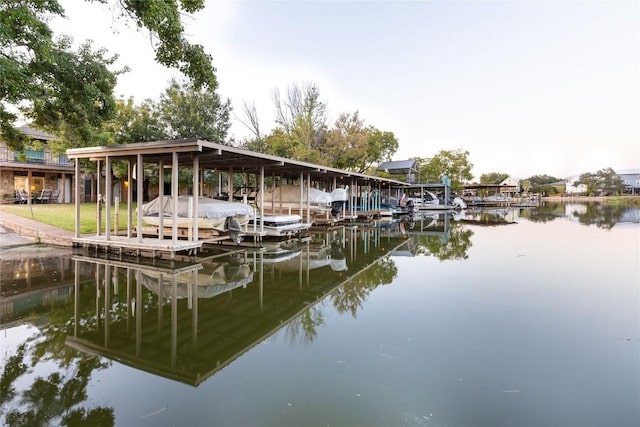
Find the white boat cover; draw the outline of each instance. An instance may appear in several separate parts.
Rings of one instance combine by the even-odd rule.
[[[348,199],[348,186],[345,188],[337,188],[333,190],[330,194],[333,202],[341,201],[346,202]]]
[[[198,213],[197,217],[209,219],[221,219],[241,215],[253,216],[253,209],[248,204],[224,201],[205,197],[198,197]],[[165,195],[161,201],[159,197],[142,206],[142,215],[147,216],[160,215],[161,212],[168,216],[172,216],[174,210],[173,201],[173,197]],[[180,217],[187,217],[189,210],[189,199],[193,196],[179,196],[177,206],[177,215]]]
[[[284,184],[274,188],[266,189],[264,192],[264,204],[271,203],[272,199],[276,203],[300,203],[300,185]],[[332,198],[330,193],[314,188],[310,188],[309,195],[309,204],[319,206],[331,206]],[[303,203],[307,204],[307,192],[305,187],[302,193]],[[258,197],[256,203],[259,205],[262,194],[258,192]]]

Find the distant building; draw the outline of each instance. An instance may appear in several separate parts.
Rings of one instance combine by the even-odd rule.
[[[508,186],[515,187],[518,189],[518,193],[520,190],[520,179],[509,176],[499,184]]]
[[[640,169],[624,169],[619,170],[614,170],[615,172],[623,182],[625,186],[624,192],[628,194],[636,195],[640,194]],[[565,194],[571,195],[586,194],[587,190],[587,186],[583,184],[573,185],[580,179],[580,175],[572,175],[566,179]]]
[[[580,175],[572,175],[566,179],[565,190],[565,194],[570,195],[574,195],[585,194],[587,191],[587,186],[584,184],[574,184],[580,179]]]
[[[625,169],[623,170],[617,170],[615,171],[621,179],[625,185],[625,193],[636,195],[640,194],[640,169]]]
[[[393,176],[394,175],[403,175],[409,183],[415,183],[420,181],[416,181],[416,177],[418,176],[417,161],[413,159],[408,160],[392,161],[382,163],[378,166],[377,170],[386,172]]]

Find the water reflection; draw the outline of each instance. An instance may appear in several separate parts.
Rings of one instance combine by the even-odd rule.
[[[9,425],[42,425],[50,423],[96,425],[113,425],[115,409],[87,403],[86,387],[95,371],[110,367],[113,360],[143,371],[196,386],[283,327],[291,341],[305,344],[314,340],[317,328],[324,322],[323,303],[355,316],[370,292],[378,286],[392,282],[398,271],[388,253],[405,245],[406,237],[378,230],[360,230],[350,227],[312,235],[308,242],[282,242],[259,250],[215,248],[195,261],[190,259],[162,260],[130,259],[79,255],[51,258],[2,260],[3,283],[12,283],[12,294],[2,300],[2,324],[16,322],[25,317],[38,327],[33,336],[18,345],[6,359],[2,374],[2,421]],[[59,278],[51,288],[50,274]],[[38,373],[32,380],[29,371]]]
[[[640,208],[636,207],[627,207],[613,204],[601,203],[570,203],[546,202],[540,206],[532,209],[522,209],[518,215],[533,222],[546,222],[558,219],[566,219],[570,221],[585,225],[593,225],[599,228],[608,229],[625,224],[636,224],[640,223]]]
[[[310,419],[324,424],[401,425],[407,418],[393,416],[401,410],[426,421],[425,402],[442,412],[440,425],[496,425],[472,409],[490,402],[516,426],[542,406],[555,415],[583,400],[553,404],[571,394],[560,391],[547,400],[548,387],[589,377],[589,369],[570,371],[586,353],[593,360],[610,360],[612,354],[637,355],[637,334],[617,319],[624,307],[616,301],[634,301],[638,273],[623,273],[615,288],[598,275],[597,262],[586,262],[579,272],[555,267],[559,256],[548,249],[548,241],[556,236],[559,228],[527,223],[538,214],[578,222],[591,208],[565,205],[539,208],[465,212],[456,216],[442,214],[350,226],[312,233],[307,240],[270,243],[261,248],[214,247],[196,259],[154,260],[87,256],[83,254],[28,257],[1,252],[3,362],[0,383],[0,425],[111,425],[206,424],[206,419],[221,425],[299,425]],[[569,225],[563,228],[583,233],[560,249],[580,247],[600,261],[611,251],[597,252],[600,247],[618,248],[616,273],[629,263],[630,247],[611,241],[622,234]],[[125,383],[139,382],[146,396],[113,396]],[[540,261],[549,252],[549,270],[559,272],[557,280],[540,273]],[[524,415],[513,408],[512,398],[519,398],[533,409]],[[586,247],[595,234],[609,237],[608,243]],[[396,397],[416,396],[411,405],[389,403]],[[635,373],[624,362],[612,378]],[[279,418],[281,405],[298,419]],[[153,414],[170,401],[172,408],[154,419]],[[468,261],[441,263],[419,257]],[[514,260],[512,269],[503,266],[510,255]],[[159,405],[148,410],[142,399]],[[346,414],[362,414],[363,418],[340,417]],[[301,398],[289,406],[293,394]],[[524,241],[528,252],[519,252]],[[592,392],[598,387],[579,387]],[[498,265],[502,274],[492,275]],[[604,322],[610,312],[617,316]]]
[[[468,251],[472,245],[471,237],[473,236],[473,231],[465,225],[476,220],[474,213],[458,212],[431,213],[418,218],[412,217],[404,218],[402,222],[409,238],[407,249],[411,256],[423,255],[436,257],[441,260],[466,259]]]

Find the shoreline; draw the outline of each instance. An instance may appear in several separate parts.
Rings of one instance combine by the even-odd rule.
[[[631,200],[635,200],[640,199],[640,196],[636,195],[637,196],[624,195],[626,196],[548,196],[540,198],[543,201],[595,201],[618,200],[623,199]]]

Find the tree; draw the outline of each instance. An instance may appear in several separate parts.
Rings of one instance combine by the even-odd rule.
[[[249,104],[245,101],[243,104],[244,119],[239,119],[241,123],[251,131],[252,137],[245,139],[241,144],[242,147],[249,150],[259,152],[265,152],[266,148],[263,134],[261,132],[259,120],[255,103]]]
[[[542,175],[535,175],[528,178],[528,180],[530,183],[530,190],[535,193],[548,194],[553,194],[558,192],[556,188],[553,184],[562,181],[558,178],[544,174]]]
[[[159,107],[160,120],[165,129],[164,137],[168,139],[187,138],[196,138],[222,144],[227,144],[227,134],[230,127],[230,119],[231,105],[230,100],[222,101],[213,87],[197,88],[194,84],[186,82],[180,83],[173,78],[168,87],[160,98]]]
[[[83,44],[76,52],[71,49],[71,39],[65,36],[54,41],[52,33],[45,20],[52,15],[63,15],[63,10],[55,0],[45,2],[34,0],[8,0],[0,4],[0,135],[10,148],[19,151],[23,150],[28,141],[25,135],[13,126],[19,111],[32,120],[34,125],[49,131],[63,132],[73,146],[81,145],[83,141],[91,141],[93,134],[103,121],[112,117],[115,104],[112,94],[118,72],[108,70],[118,56],[107,57],[105,50],[93,51],[90,43]]]
[[[327,130],[327,123],[326,104],[320,100],[320,94],[318,88],[314,85],[308,83],[303,85],[296,84],[289,87],[286,98],[282,98],[278,90],[275,91],[273,96],[276,112],[276,127],[275,139],[267,137],[265,143],[265,152],[272,154],[284,151],[290,153],[292,159],[311,162],[320,163],[322,158],[321,154]],[[270,146],[273,142],[277,142],[277,147]],[[288,147],[284,147],[283,144],[292,144]],[[287,138],[281,138],[284,134]]]
[[[203,46],[196,44],[191,44],[185,37],[181,17],[183,13],[192,14],[204,8],[204,0],[115,0],[120,9],[120,15],[134,21],[139,28],[147,28],[154,42],[154,48],[157,62],[170,68],[176,68],[189,78],[196,89],[207,88],[213,90],[217,88],[217,82],[211,56],[205,53]],[[111,0],[86,0],[107,3]]]
[[[399,148],[399,143],[392,131],[381,131],[372,127],[367,143],[367,153],[364,159],[364,167],[359,170],[359,172],[364,172],[372,166],[385,161],[389,161]]]
[[[491,184],[496,185],[501,183],[510,176],[506,173],[493,172],[489,172],[491,173],[482,174],[480,177],[480,183],[483,184]]]
[[[63,136],[70,146],[88,145],[100,140],[99,129],[103,122],[113,117],[115,106],[113,95],[117,75],[125,70],[113,71],[109,70],[118,56],[108,57],[104,49],[93,51],[89,42],[84,44],[76,52],[71,49],[71,39],[67,37],[56,39],[46,22],[55,16],[64,16],[64,10],[56,0],[6,0],[0,3],[0,136],[13,150],[22,151],[28,141],[25,135],[13,126],[20,111],[37,126]],[[211,60],[200,45],[192,45],[184,38],[180,15],[182,11],[192,13],[205,7],[202,0],[186,0],[167,2],[163,0],[150,0],[140,1],[116,0],[121,15],[133,20],[140,28],[147,28],[155,42],[156,60],[161,64],[178,69],[191,78],[195,87],[215,88],[217,84]],[[105,4],[109,0],[94,0]]]
[[[369,138],[369,131],[357,111],[352,114],[343,113],[339,116],[334,125],[327,133],[326,144],[323,148],[324,154],[325,164],[338,168],[348,170],[355,170],[365,157]]]
[[[110,135],[110,142],[120,144],[143,142],[164,139],[166,136],[164,126],[161,122],[160,112],[156,103],[150,99],[145,100],[139,105],[135,104],[133,98],[125,99],[119,99],[116,104],[116,113],[114,119],[105,124],[104,130]]]
[[[474,178],[471,172],[473,165],[468,160],[469,152],[465,150],[458,149],[456,150],[442,150],[430,159],[419,159],[419,175],[428,183],[440,182],[443,176],[446,175],[451,179],[451,187],[454,192],[461,192],[466,182]]]
[[[230,124],[229,118],[231,109],[230,101],[222,102],[214,89],[208,88],[196,89],[193,84],[172,80],[158,102],[148,99],[136,106],[132,99],[117,101],[115,118],[104,125],[103,129],[110,143],[133,143],[167,139],[196,138],[223,144],[227,143],[227,135]],[[181,168],[179,174],[180,184],[189,185],[192,181],[191,168]],[[126,163],[113,163],[115,177],[124,178],[127,173]],[[149,166],[144,174],[155,182],[158,172],[156,166]]]
[[[574,186],[582,184],[586,186],[588,195],[606,195],[619,194],[624,191],[624,183],[621,178],[617,175],[611,167],[602,169],[595,173],[585,173],[581,175],[578,181],[574,182]]]
[[[323,150],[324,154],[323,159],[326,165],[342,169],[363,173],[373,165],[389,159],[397,151],[398,142],[392,132],[384,132],[369,126],[365,126],[364,120],[360,119],[357,111],[352,114],[342,113],[328,132],[326,144]]]

